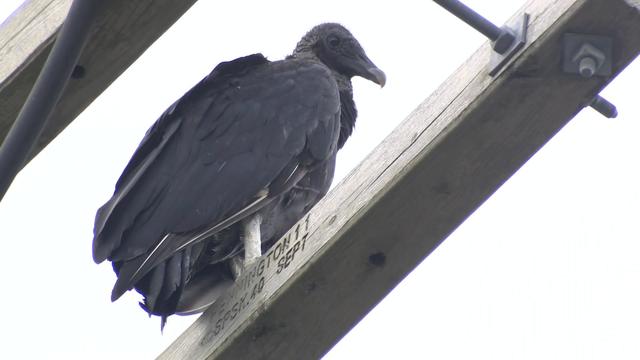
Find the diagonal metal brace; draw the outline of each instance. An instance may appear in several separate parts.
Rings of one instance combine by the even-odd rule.
[[[497,75],[500,71],[517,52],[525,46],[529,16],[525,13],[513,23],[502,27],[498,27],[464,4],[456,0],[433,0],[438,4],[469,25],[484,35],[492,41],[492,47],[494,51],[490,60],[489,75],[493,76]]]

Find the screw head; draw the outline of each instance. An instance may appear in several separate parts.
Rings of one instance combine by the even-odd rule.
[[[580,75],[585,78],[591,78],[596,72],[598,68],[598,64],[596,59],[590,56],[584,56],[579,60],[579,64],[578,66]]]

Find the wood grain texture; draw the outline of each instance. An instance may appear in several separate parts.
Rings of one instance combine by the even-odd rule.
[[[159,359],[316,359],[327,351],[523,164],[588,103],[609,81],[623,70],[640,52],[640,7],[635,0],[532,0],[513,19],[526,12],[531,15],[527,45],[497,78],[487,76],[490,47],[486,43],[465,64],[428,98],[317,206],[255,265],[234,287],[209,309],[162,354]],[[561,73],[562,36],[566,31],[612,36],[615,42],[613,77],[585,79]]]
[[[2,59],[0,70],[0,91],[16,76],[30,64],[34,57],[50,44],[65,18],[71,4],[71,0],[35,0],[26,2],[4,22],[0,28],[0,59]]]
[[[196,0],[139,0],[135,1],[121,0],[112,0],[105,2],[78,63],[85,69],[84,77],[72,80],[68,85],[59,103],[49,121],[30,158],[36,155],[123,72],[161,35],[194,4]],[[51,48],[52,43],[62,23],[71,4],[71,0],[29,0],[9,19],[0,28],[0,128],[0,139],[4,139],[38,75]]]

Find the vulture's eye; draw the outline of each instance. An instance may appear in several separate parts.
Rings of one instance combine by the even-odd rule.
[[[328,45],[333,48],[337,48],[340,44],[340,40],[337,36],[333,35],[329,35],[331,36],[328,36],[327,41]]]

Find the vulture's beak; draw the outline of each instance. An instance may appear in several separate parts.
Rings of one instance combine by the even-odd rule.
[[[374,82],[378,84],[382,88],[385,86],[386,82],[386,76],[384,72],[378,68],[376,67],[372,67],[367,70],[367,75],[369,76],[365,76],[365,78]]]
[[[358,69],[357,74],[358,75],[375,83],[381,86],[382,89],[386,83],[386,77],[385,73],[381,70],[365,55],[361,55],[361,56],[358,60],[357,65]]]

